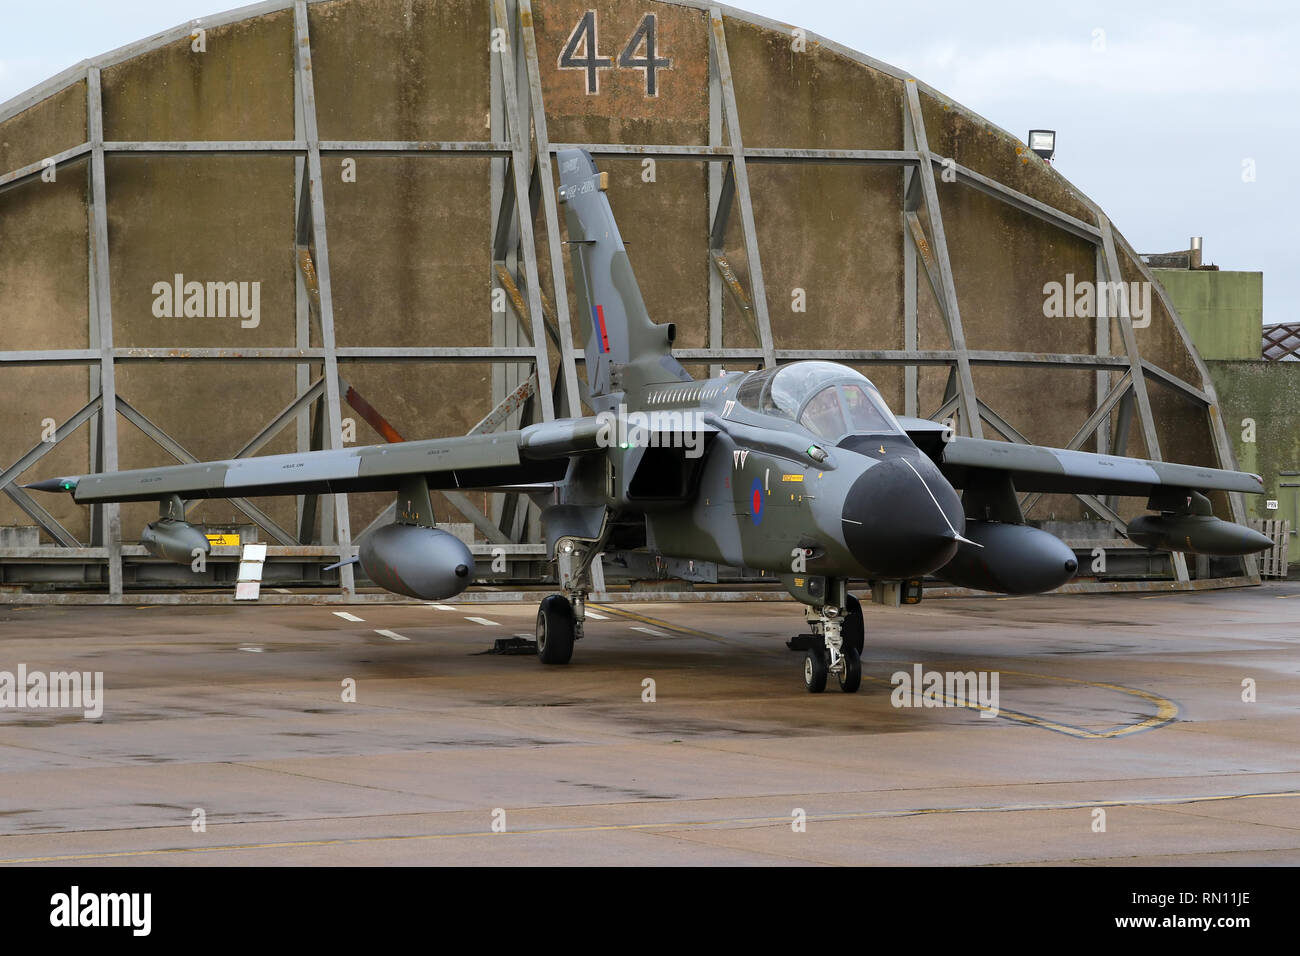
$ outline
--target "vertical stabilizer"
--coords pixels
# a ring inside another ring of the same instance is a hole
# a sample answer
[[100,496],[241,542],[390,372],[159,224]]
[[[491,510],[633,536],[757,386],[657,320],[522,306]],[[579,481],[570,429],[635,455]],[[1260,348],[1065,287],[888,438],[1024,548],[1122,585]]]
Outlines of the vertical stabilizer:
[[585,332],[586,371],[594,411],[616,407],[620,402],[639,403],[639,391],[649,384],[692,380],[671,354],[672,326],[654,324],[647,313],[605,191],[608,174],[599,172],[587,150],[560,150],[560,201],[564,205],[580,320],[575,324]]

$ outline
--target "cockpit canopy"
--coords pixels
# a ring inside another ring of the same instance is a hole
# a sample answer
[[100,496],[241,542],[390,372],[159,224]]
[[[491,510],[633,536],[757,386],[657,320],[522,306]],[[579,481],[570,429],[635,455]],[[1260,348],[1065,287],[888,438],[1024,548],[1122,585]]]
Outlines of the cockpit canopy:
[[805,361],[766,370],[748,377],[737,392],[737,401],[751,410],[796,421],[824,440],[832,443],[847,434],[904,434],[902,429],[876,388],[865,376],[846,366],[831,362]]

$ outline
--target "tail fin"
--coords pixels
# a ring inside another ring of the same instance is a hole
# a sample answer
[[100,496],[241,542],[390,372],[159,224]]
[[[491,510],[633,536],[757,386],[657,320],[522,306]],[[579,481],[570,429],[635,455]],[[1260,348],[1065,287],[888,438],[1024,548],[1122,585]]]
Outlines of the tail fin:
[[647,385],[662,382],[692,381],[690,376],[670,354],[674,327],[652,323],[642,299],[605,191],[609,174],[599,172],[588,151],[575,149],[558,152],[561,184],[559,194],[565,210],[579,314],[583,319],[577,326],[585,331],[586,369],[593,409],[599,411],[617,406],[627,396],[639,403],[639,392]]

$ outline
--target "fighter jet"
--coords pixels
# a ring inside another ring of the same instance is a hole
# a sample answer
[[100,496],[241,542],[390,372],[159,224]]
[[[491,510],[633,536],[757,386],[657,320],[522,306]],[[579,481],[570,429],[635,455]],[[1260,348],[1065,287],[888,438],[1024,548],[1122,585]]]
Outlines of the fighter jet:
[[436,527],[429,489],[485,489],[526,486],[540,507],[546,549],[556,571],[558,591],[539,602],[535,652],[545,665],[567,664],[582,633],[596,556],[637,556],[687,577],[706,564],[744,567],[772,574],[804,605],[809,630],[789,643],[802,652],[806,690],[821,693],[832,673],[844,692],[858,691],[865,634],[861,604],[848,590],[853,581],[919,601],[921,578],[932,573],[958,585],[1006,593],[1037,593],[1061,586],[1078,570],[1074,553],[1058,538],[1024,523],[1016,493],[1069,493],[1145,497],[1151,513],[1129,524],[1129,537],[1143,547],[1196,554],[1243,555],[1269,548],[1269,538],[1213,516],[1207,491],[1262,493],[1260,476],[1231,471],[955,436],[943,423],[895,416],[870,380],[849,367],[827,361],[804,361],[696,381],[671,354],[676,327],[650,320],[607,198],[608,179],[584,150],[564,150],[558,157],[592,415],[536,424],[513,431],[50,479],[26,487],[71,493],[79,504],[158,500],[161,515],[141,536],[153,554],[184,563],[209,545],[200,530],[185,521],[186,499],[388,491],[396,493],[396,521],[360,539],[357,560],[372,582],[395,593],[428,600],[448,600],[474,579],[475,561],[462,541]]

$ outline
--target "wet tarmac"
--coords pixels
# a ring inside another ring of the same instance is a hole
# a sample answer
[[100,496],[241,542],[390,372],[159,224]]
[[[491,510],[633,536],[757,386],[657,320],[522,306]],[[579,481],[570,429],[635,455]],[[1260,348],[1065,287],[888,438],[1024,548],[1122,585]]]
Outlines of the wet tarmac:
[[[931,598],[915,609],[868,606],[861,692],[810,695],[802,688],[802,660],[783,641],[806,628],[793,602],[598,605],[569,667],[543,667],[534,657],[484,654],[494,639],[533,632],[535,604],[379,605],[339,607],[0,607],[0,698],[6,672],[103,672],[102,716],[88,719],[79,708],[0,707],[0,863],[97,865],[458,864],[1079,864],[1083,865],[1300,864],[1300,582],[1252,588],[1152,595]],[[996,709],[947,681],[925,707],[924,682],[930,673],[997,677]],[[904,696],[894,675],[920,672],[923,685]]]

